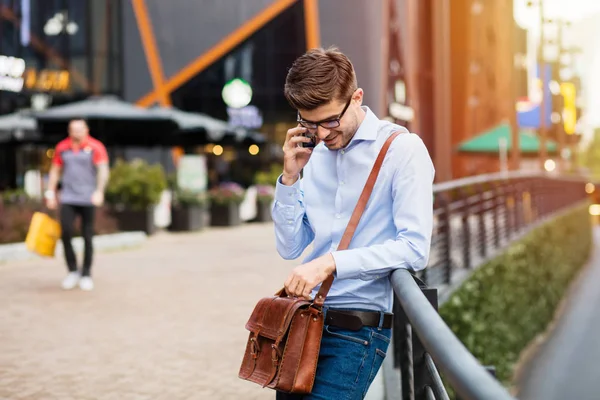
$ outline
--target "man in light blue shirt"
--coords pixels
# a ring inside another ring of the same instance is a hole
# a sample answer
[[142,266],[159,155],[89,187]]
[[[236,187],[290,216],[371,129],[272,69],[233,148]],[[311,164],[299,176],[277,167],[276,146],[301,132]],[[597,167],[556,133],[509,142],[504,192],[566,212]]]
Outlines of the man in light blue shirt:
[[[315,382],[311,396],[301,397],[279,393],[277,399],[359,399],[364,397],[384,358],[391,336],[393,292],[389,276],[394,269],[402,268],[417,271],[427,267],[432,231],[434,168],[427,150],[420,137],[395,124],[381,120],[367,107],[362,105],[363,90],[358,88],[353,67],[349,59],[336,49],[313,49],[297,59],[288,73],[284,93],[292,107],[298,110],[298,126],[288,131],[284,147],[284,170],[278,181],[272,213],[275,227],[277,251],[284,259],[297,259],[311,243],[313,248],[301,264],[292,271],[285,283],[287,294],[301,297],[314,298],[322,282],[332,273],[335,278],[325,302],[326,318]],[[393,132],[402,132],[391,144],[368,203],[347,250],[336,250],[376,158],[385,141]]]

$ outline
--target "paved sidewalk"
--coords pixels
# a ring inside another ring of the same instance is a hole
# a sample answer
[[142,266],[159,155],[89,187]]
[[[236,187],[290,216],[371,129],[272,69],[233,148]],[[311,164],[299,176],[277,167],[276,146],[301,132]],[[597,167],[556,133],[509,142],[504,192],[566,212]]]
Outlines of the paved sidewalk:
[[522,380],[519,398],[523,400],[599,400],[598,385],[600,378],[600,263],[600,227],[594,227],[594,248],[589,264],[571,288],[565,308],[547,342],[540,348],[539,352],[528,366],[530,368]]
[[195,234],[157,234],[138,249],[97,254],[94,273],[96,288],[91,294],[79,291],[64,292],[58,288],[66,272],[61,259],[7,263],[0,267],[0,399],[59,400],[120,400],[273,399],[275,393],[238,379],[237,374],[247,335],[244,325],[257,299],[279,290],[291,267],[299,262],[284,262],[275,251],[272,225],[268,224],[252,224],[232,229],[215,229]]

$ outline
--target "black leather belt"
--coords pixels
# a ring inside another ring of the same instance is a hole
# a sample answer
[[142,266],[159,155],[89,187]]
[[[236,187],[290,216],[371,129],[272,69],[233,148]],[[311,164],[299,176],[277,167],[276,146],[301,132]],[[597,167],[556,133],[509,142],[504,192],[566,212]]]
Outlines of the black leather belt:
[[[379,327],[380,317],[380,312],[370,311],[338,310],[328,309],[326,313],[325,324],[348,330],[359,331],[363,326],[374,327]],[[388,329],[392,327],[393,323],[393,313],[384,313],[382,328]]]

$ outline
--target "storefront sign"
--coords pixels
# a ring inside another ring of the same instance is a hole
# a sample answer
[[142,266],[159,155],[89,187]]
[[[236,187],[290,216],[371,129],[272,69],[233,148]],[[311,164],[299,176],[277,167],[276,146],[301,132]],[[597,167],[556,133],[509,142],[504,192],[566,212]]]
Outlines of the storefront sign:
[[25,70],[25,82],[24,86],[28,90],[39,92],[63,92],[68,90],[70,86],[70,76],[69,71],[63,70],[43,70],[37,71],[32,68]]
[[66,70],[37,70],[33,68],[26,68],[25,60],[19,58],[0,55],[0,90],[19,93],[25,90],[37,92],[63,92],[69,90],[70,86],[70,73]]
[[186,154],[180,158],[177,170],[177,183],[179,188],[197,193],[205,191],[207,188],[208,179],[206,159],[204,155],[190,155]]
[[227,111],[229,118],[228,122],[230,126],[235,127],[241,127],[249,129],[256,129],[260,128],[263,124],[263,118],[258,108],[254,106],[246,106],[242,108],[234,108],[228,107]]
[[565,133],[570,135],[575,133],[577,121],[576,98],[576,89],[574,84],[570,82],[562,82],[560,85],[560,91],[563,96],[564,100],[564,106],[562,114],[563,119],[564,123],[564,127]]

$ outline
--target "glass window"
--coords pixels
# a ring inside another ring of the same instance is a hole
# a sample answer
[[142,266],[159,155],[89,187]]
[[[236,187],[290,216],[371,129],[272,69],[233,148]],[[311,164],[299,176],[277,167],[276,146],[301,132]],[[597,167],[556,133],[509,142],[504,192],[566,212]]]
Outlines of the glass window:
[[262,114],[264,124],[273,124],[279,121],[295,121],[295,111],[290,108],[283,94],[283,89],[288,68],[296,58],[305,52],[306,48],[305,38],[303,2],[297,2],[228,54],[172,93],[173,102],[175,106],[185,110],[202,112],[224,120],[228,120],[227,107],[222,98],[222,90],[225,83],[234,78],[241,78],[249,82],[254,93],[250,104],[257,107]]

